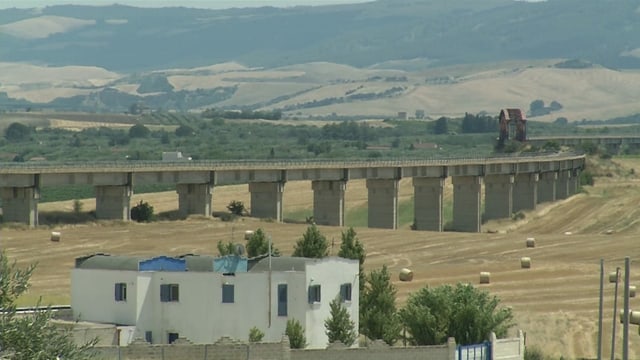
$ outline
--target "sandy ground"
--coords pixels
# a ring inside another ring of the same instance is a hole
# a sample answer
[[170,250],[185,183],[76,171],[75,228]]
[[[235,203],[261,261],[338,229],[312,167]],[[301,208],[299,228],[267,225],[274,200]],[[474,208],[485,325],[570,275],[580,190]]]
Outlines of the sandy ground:
[[[640,259],[640,248],[637,244],[640,192],[640,179],[629,170],[640,165],[639,159],[625,159],[600,170],[617,172],[611,177],[597,177],[595,186],[586,188],[586,192],[552,204],[542,204],[519,222],[508,220],[496,221],[483,225],[484,233],[426,232],[356,228],[357,233],[367,250],[366,270],[372,270],[385,264],[391,269],[401,305],[410,293],[422,287],[461,282],[475,284],[501,298],[504,305],[512,307],[516,317],[517,327],[526,333],[528,344],[540,347],[548,355],[569,358],[596,358],[599,275],[599,259],[605,259],[605,275],[624,265],[625,255],[632,258],[631,283],[638,284],[640,277],[634,260]],[[76,257],[97,252],[119,254],[174,255],[188,253],[215,254],[217,241],[241,241],[244,231],[262,228],[273,237],[275,245],[285,254],[290,254],[294,244],[306,229],[306,224],[279,224],[246,217],[234,222],[195,217],[187,220],[145,224],[113,222],[85,224],[33,229],[3,228],[0,234],[0,246],[21,265],[37,262],[38,267],[32,281],[33,287],[23,303],[33,302],[40,296],[49,303],[69,303],[70,273]],[[311,208],[312,192],[309,182],[291,182],[286,185],[284,198],[285,212]],[[249,194],[246,185],[221,187],[214,189],[214,211],[223,211],[230,200],[240,200],[249,203]],[[603,357],[609,356],[613,308],[613,284],[605,282]],[[152,203],[157,212],[177,209],[176,192],[163,193],[136,195],[134,201],[143,199]],[[351,181],[347,188],[347,209],[362,206],[366,201],[366,187],[362,181]],[[640,342],[637,326],[630,326],[630,359],[640,357]],[[331,251],[336,254],[342,228],[321,226],[321,232],[337,244]],[[72,202],[40,204],[41,213],[72,208]],[[412,190],[410,179],[401,180],[401,201],[410,201]],[[398,272],[407,266],[415,273],[413,282],[397,281]],[[479,273],[483,271],[491,272],[491,284],[479,285]],[[526,255],[532,259],[531,269],[520,269],[520,259]],[[62,232],[62,240],[58,243],[48,241],[52,230]],[[622,327],[617,328],[617,356],[621,357]],[[536,248],[526,248],[526,237],[536,238]],[[631,309],[640,307],[638,298],[631,298]],[[91,210],[93,199],[83,201],[86,211]],[[451,201],[449,188],[445,200]]]

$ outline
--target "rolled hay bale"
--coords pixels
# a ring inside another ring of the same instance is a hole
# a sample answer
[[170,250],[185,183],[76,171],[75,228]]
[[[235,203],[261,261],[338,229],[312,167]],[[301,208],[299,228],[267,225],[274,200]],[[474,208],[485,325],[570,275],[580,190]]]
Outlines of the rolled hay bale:
[[244,234],[244,239],[246,240],[250,240],[250,238],[254,235],[254,231],[250,230],[246,230]]
[[50,241],[59,242],[61,239],[61,233],[59,232],[51,232]]
[[534,238],[531,237],[526,239],[526,247],[529,248],[534,248],[535,246],[535,238]]
[[612,283],[616,283],[618,278],[618,276],[617,272],[614,271],[609,273],[609,282]]
[[529,257],[523,257],[520,259],[521,267],[522,268],[527,268],[527,269],[531,267],[531,258]]
[[[629,323],[632,324],[636,325],[640,325],[640,311],[635,311],[629,310]],[[624,323],[624,310],[620,310],[619,313],[619,317],[620,323]]]
[[480,284],[489,284],[490,282],[490,272],[480,272]]
[[629,297],[632,298],[636,296],[636,286],[632,285],[630,285],[629,288]]
[[410,269],[404,268],[400,270],[399,276],[399,280],[402,281],[408,282],[413,280],[413,273]]

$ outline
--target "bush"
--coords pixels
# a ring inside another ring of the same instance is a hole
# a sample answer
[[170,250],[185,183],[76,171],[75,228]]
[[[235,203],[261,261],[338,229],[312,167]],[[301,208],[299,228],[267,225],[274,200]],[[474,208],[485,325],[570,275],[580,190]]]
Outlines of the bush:
[[526,217],[524,213],[525,212],[519,211],[517,212],[512,214],[512,220],[514,220],[515,221],[524,219]]
[[83,207],[83,203],[80,200],[76,199],[74,200],[73,201],[73,210],[74,214],[79,215],[82,211]]
[[154,212],[153,206],[152,206],[147,202],[143,202],[141,199],[138,204],[131,209],[131,219],[138,222],[149,222],[152,220]]
[[580,186],[583,186],[588,185],[593,186],[594,184],[594,179],[592,174],[588,171],[584,171],[580,173],[579,180]]
[[545,358],[544,354],[543,354],[542,350],[537,347],[526,346],[525,349],[524,356],[524,360],[544,360]]
[[298,320],[293,319],[289,319],[287,322],[285,333],[288,336],[290,344],[290,348],[295,349],[302,349],[306,347],[306,338],[304,330]]
[[245,206],[242,201],[234,200],[233,200],[227,205],[227,209],[233,214],[238,216],[242,216],[246,213],[246,209]]
[[250,329],[249,334],[249,341],[250,343],[254,343],[261,342],[265,335],[265,333],[260,330],[256,327],[255,326]]

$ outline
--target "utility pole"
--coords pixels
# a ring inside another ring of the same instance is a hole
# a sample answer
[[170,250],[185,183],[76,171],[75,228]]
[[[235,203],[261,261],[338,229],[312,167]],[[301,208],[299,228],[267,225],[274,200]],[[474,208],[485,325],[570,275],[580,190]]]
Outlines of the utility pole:
[[598,325],[598,329],[597,350],[597,360],[602,360],[602,344],[603,310],[603,298],[604,276],[604,260],[602,257],[600,260],[600,277],[599,298],[599,302]]
[[626,256],[625,259],[624,297],[624,306],[623,339],[623,349],[622,360],[628,360],[628,356],[629,348],[628,350],[629,334],[629,314],[630,316],[629,307],[629,297],[630,275],[630,257]]

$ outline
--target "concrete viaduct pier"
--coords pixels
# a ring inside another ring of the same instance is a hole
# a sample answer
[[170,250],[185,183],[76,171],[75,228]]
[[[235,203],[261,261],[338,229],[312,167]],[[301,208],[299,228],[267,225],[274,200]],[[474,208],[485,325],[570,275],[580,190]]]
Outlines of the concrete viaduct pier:
[[[38,203],[41,187],[52,187],[71,184],[92,185],[95,190],[97,219],[129,220],[133,184],[175,184],[178,197],[178,208],[181,216],[196,215],[211,216],[214,190],[217,185],[248,184],[251,201],[250,207],[252,216],[282,221],[283,207],[283,195],[287,181],[310,181],[313,192],[313,213],[315,222],[322,225],[344,226],[345,193],[349,180],[365,179],[368,193],[368,227],[395,229],[398,225],[398,185],[401,178],[413,179],[415,230],[443,231],[443,199],[445,179],[451,177],[453,185],[453,231],[480,232],[482,220],[510,217],[514,212],[535,208],[538,203],[567,198],[577,191],[579,172],[584,168],[585,160],[584,155],[560,153],[540,156],[434,160],[352,161],[331,161],[225,162],[203,161],[173,162],[136,162],[0,164],[0,192],[4,222],[20,222],[34,226],[38,225]],[[482,189],[484,185],[484,216],[482,212]]]

